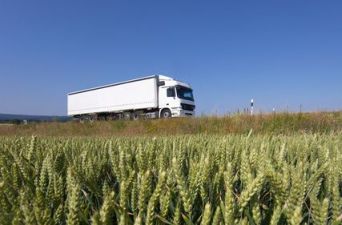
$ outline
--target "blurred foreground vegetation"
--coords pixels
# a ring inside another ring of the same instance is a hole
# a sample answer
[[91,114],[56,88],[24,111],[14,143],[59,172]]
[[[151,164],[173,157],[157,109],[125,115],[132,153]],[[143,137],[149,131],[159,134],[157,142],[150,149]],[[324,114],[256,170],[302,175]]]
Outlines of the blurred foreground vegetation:
[[[0,225],[21,224],[66,224],[70,225],[83,224],[119,224],[126,225],[153,224],[157,225],[168,224],[204,225],[259,224],[285,225],[312,224],[341,224],[342,216],[342,132],[330,134],[270,135],[255,135],[251,132],[247,135],[185,135],[169,137],[140,137],[96,138],[92,137],[70,138],[28,137],[24,138],[0,137]],[[210,117],[211,124],[216,122]]]

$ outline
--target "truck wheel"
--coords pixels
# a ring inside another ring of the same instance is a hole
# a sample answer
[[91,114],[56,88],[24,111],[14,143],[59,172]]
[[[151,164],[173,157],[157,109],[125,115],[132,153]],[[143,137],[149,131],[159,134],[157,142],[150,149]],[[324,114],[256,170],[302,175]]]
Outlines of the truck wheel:
[[168,109],[163,109],[161,113],[161,118],[170,118],[171,116],[171,111]]
[[123,113],[123,119],[126,120],[131,120],[132,118],[132,116],[130,112],[127,112]]
[[134,112],[132,118],[133,116],[133,120],[138,120],[140,116],[139,112]]

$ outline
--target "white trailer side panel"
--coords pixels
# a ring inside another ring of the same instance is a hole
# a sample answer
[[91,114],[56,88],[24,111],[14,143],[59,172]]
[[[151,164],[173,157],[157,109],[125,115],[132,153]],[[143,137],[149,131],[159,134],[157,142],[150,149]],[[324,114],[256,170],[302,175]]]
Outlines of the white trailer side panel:
[[105,112],[115,112],[127,110],[132,110],[148,108],[158,108],[158,100],[157,79],[154,75],[153,77],[144,78],[97,88],[72,93],[68,94],[68,115],[72,116],[73,115],[87,114]]

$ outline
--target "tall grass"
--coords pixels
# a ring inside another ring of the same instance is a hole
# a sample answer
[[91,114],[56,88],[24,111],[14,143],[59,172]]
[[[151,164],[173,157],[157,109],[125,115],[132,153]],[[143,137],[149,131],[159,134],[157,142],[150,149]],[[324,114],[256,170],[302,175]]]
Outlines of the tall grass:
[[118,121],[102,121],[81,123],[77,122],[57,123],[37,123],[26,125],[0,126],[0,136],[14,136],[12,135],[27,136],[35,135],[42,136],[104,136],[108,137],[113,135],[124,136],[149,135],[165,135],[188,134],[227,134],[232,133],[239,134],[248,133],[252,128],[254,133],[267,134],[267,133],[278,134],[290,134],[294,132],[324,133],[342,131],[342,112],[326,113],[281,113],[264,115],[260,114],[255,116],[241,115],[214,117],[183,118],[163,120]]

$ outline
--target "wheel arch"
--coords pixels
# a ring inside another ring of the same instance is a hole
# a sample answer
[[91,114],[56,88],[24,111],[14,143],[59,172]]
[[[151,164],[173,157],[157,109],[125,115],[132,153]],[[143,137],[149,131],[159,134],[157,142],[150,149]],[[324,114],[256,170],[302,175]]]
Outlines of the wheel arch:
[[159,117],[160,119],[163,111],[164,110],[169,110],[171,112],[171,116],[172,118],[172,113],[171,108],[167,107],[163,107],[165,108],[160,108],[159,111]]

